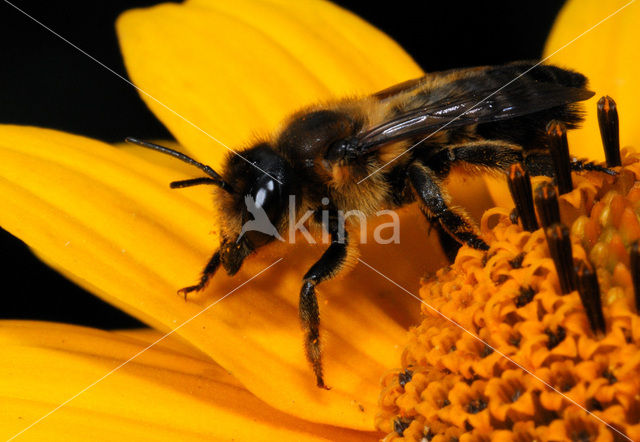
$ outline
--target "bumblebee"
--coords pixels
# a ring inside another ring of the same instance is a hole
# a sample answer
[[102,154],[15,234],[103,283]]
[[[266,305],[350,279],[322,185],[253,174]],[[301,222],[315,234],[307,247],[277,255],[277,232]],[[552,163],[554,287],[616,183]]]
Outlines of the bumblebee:
[[[290,116],[272,137],[229,155],[220,173],[174,150],[132,138],[128,141],[171,155],[201,169],[207,176],[170,183],[173,188],[207,184],[214,186],[215,207],[219,210],[221,245],[205,266],[198,284],[180,289],[181,294],[202,290],[221,265],[229,275],[234,275],[247,257],[285,232],[291,222],[290,212],[301,215],[311,210],[308,223],[328,233],[331,245],[303,277],[299,300],[299,313],[304,333],[304,346],[319,387],[326,388],[323,376],[319,328],[319,312],[315,289],[318,284],[333,277],[356,261],[357,243],[341,226],[341,214],[355,209],[369,216],[383,209],[392,210],[415,202],[438,235],[449,258],[453,259],[461,243],[485,251],[488,247],[464,209],[453,205],[443,182],[455,165],[472,174],[506,172],[511,164],[521,162],[532,176],[553,176],[553,162],[548,150],[545,128],[549,120],[558,120],[572,130],[583,119],[577,103],[591,97],[594,93],[586,89],[587,80],[582,74],[554,66],[522,61],[504,65],[442,71],[404,82],[369,96],[311,106]],[[571,163],[572,170],[608,171],[604,167],[574,158]],[[248,222],[257,222],[257,212],[268,219],[273,231],[245,228]]]

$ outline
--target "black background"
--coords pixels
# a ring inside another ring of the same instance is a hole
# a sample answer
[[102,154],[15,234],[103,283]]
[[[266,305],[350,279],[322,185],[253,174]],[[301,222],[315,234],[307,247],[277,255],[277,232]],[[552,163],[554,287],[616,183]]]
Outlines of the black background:
[[[0,1],[0,122],[48,127],[85,135],[108,141],[120,141],[131,134],[152,140],[171,136],[146,108],[133,88],[5,3]],[[396,1],[376,5],[366,2],[344,1],[337,2],[379,27],[403,46],[426,71],[540,58],[547,33],[564,1],[552,0],[529,2],[500,1],[488,2],[442,1]],[[81,289],[38,261],[22,242],[0,229],[0,318],[40,319],[94,326],[107,329],[136,326],[140,323]],[[126,9],[158,3],[153,1],[64,1],[48,2],[15,0],[14,4],[121,74],[126,75],[120,55],[113,24],[119,13]]]

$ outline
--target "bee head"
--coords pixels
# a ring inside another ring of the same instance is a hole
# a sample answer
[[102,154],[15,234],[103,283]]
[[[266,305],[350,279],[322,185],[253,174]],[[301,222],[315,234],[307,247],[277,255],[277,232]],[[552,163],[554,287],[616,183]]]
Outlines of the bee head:
[[235,274],[241,266],[244,259],[256,249],[276,239],[283,240],[279,232],[286,223],[290,197],[294,188],[294,174],[291,165],[267,143],[259,143],[241,153],[234,153],[228,159],[222,174],[182,153],[166,147],[129,137],[128,142],[169,155],[202,170],[208,176],[172,182],[170,188],[180,188],[206,184],[215,186],[217,190],[216,198],[222,221],[221,230],[222,241],[220,251],[220,258],[223,266],[229,275]]
[[225,198],[227,203],[221,204],[221,215],[229,221],[222,233],[221,262],[228,274],[233,275],[238,271],[244,259],[255,250],[271,242],[275,239],[282,240],[281,232],[287,222],[290,197],[293,193],[293,170],[290,164],[267,143],[260,143],[247,150],[241,152],[241,156],[235,155],[230,156],[224,173],[226,182],[233,183],[234,192]]

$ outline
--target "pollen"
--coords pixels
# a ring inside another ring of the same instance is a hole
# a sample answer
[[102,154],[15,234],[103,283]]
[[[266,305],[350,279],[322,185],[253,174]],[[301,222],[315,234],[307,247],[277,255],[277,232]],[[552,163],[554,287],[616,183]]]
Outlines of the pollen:
[[387,435],[384,441],[514,441],[559,440],[588,441],[640,440],[640,193],[640,155],[623,149],[616,176],[590,171],[572,174],[572,190],[566,193],[544,191],[544,195],[552,195],[559,208],[560,222],[528,232],[532,223],[515,223],[510,209],[494,208],[485,213],[481,222],[482,237],[491,247],[486,253],[463,245],[454,263],[421,282],[422,322],[410,331],[399,367],[383,377],[376,426]]

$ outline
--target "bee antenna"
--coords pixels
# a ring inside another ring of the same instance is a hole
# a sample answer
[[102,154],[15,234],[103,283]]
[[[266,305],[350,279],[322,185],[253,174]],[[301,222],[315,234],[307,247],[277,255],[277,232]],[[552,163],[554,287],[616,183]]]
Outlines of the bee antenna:
[[182,161],[200,169],[212,178],[201,178],[172,182],[170,187],[177,188],[186,187],[203,184],[208,184],[217,185],[229,193],[234,193],[233,188],[213,169],[209,166],[203,164],[184,154],[172,149],[131,137],[127,137],[125,141],[153,150],[172,156]]

